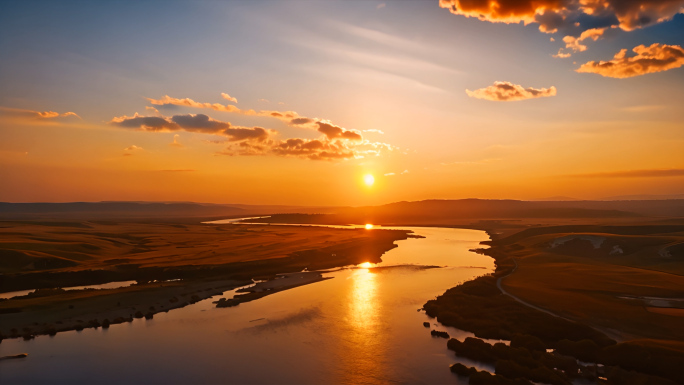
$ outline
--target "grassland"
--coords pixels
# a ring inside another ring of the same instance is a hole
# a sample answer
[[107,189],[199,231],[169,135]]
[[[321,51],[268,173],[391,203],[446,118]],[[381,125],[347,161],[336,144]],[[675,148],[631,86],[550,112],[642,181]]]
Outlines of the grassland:
[[[493,276],[485,276],[449,290],[441,296],[424,304],[427,314],[436,317],[441,323],[474,332],[477,337],[514,340],[532,340],[543,349],[554,349],[557,357],[567,356],[606,365],[600,371],[580,370],[583,378],[596,381],[601,375],[610,383],[682,383],[684,379],[679,369],[684,365],[684,337],[681,313],[684,303],[684,256],[681,251],[684,240],[684,226],[676,221],[652,222],[645,225],[641,219],[638,225],[625,223],[619,226],[593,223],[583,225],[531,226],[521,231],[488,229],[492,235],[491,248],[481,251],[495,258],[498,267]],[[511,364],[512,355],[490,355],[488,361],[496,363],[497,373],[511,380],[539,378],[541,372],[556,371],[554,383],[565,383],[579,374],[548,365],[550,359],[534,354],[531,347],[523,356],[532,358]],[[476,373],[460,366],[453,369],[462,374]],[[468,356],[474,350],[459,348],[457,354]],[[478,374],[471,378],[471,383],[478,382]]]
[[[177,223],[105,222],[80,221],[64,222],[8,221],[0,223],[0,292],[31,289],[44,289],[32,294],[0,301],[0,337],[30,336],[99,325],[130,320],[136,316],[148,316],[193,302],[251,282],[251,278],[267,278],[279,273],[322,269],[366,262],[379,262],[383,253],[395,247],[394,241],[408,238],[408,232],[388,230],[338,229],[315,227],[294,227],[259,225],[210,225],[187,221]],[[139,284],[116,289],[65,291],[56,288],[134,280]]]

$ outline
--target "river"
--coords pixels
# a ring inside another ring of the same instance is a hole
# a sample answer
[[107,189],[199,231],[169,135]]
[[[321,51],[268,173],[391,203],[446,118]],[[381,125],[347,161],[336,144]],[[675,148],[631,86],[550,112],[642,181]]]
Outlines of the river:
[[[479,242],[489,239],[486,233],[474,230],[424,227],[392,227],[411,230],[425,238],[397,241],[398,247],[384,254],[380,266],[400,266],[386,269],[348,268],[323,274],[331,279],[281,292],[231,308],[215,308],[212,302],[221,297],[216,297],[165,313],[160,313],[150,320],[140,319],[110,327],[60,333],[53,337],[39,336],[32,340],[7,339],[0,343],[0,356],[28,352],[28,358],[0,362],[0,384],[76,384],[204,384],[225,383],[258,384],[288,383],[307,384],[337,383],[344,384],[457,384],[459,379],[448,370],[457,359],[446,347],[446,339],[432,337],[423,322],[430,321],[433,329],[446,331],[453,337],[461,339],[472,334],[439,325],[418,309],[428,300],[463,282],[493,271],[494,265],[492,258],[468,251],[480,247]],[[418,269],[405,264],[444,266],[432,269]],[[458,360],[481,369],[491,369],[462,359]],[[233,291],[223,294],[229,299]]]

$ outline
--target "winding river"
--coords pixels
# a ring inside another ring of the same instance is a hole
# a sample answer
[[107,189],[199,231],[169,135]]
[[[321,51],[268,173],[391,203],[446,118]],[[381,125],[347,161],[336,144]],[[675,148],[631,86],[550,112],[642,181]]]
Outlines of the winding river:
[[[60,333],[54,337],[40,336],[28,341],[19,339],[5,340],[0,343],[0,355],[30,353],[27,358],[0,362],[0,384],[84,383],[111,384],[187,384],[212,383],[269,384],[277,383],[318,384],[326,383],[357,384],[378,384],[397,383],[425,384],[458,383],[458,378],[447,369],[457,359],[446,347],[446,340],[432,337],[422,322],[431,321],[433,329],[446,331],[453,337],[461,339],[472,334],[438,325],[419,310],[427,300],[460,283],[493,271],[494,264],[491,258],[468,251],[489,238],[485,232],[473,230],[422,227],[398,227],[411,230],[425,238],[397,241],[398,247],[386,253],[380,266],[396,267],[373,270],[357,266],[324,273],[331,279],[281,292],[231,308],[215,308],[212,302],[216,297],[165,313],[156,314],[153,320],[139,319],[105,328]],[[437,265],[443,268],[421,269],[406,265]],[[223,294],[229,299],[233,293],[227,292]],[[470,362],[482,369],[490,369]]]

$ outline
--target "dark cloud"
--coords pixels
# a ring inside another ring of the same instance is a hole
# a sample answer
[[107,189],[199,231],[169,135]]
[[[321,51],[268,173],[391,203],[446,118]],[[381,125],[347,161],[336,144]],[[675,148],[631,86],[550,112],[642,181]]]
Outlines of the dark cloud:
[[172,121],[180,126],[187,131],[210,133],[217,133],[230,127],[230,123],[218,121],[210,118],[209,116],[202,114],[197,114],[195,115],[190,114],[186,115],[176,115],[171,118]]
[[302,125],[309,124],[314,122],[314,120],[309,118],[303,117],[299,118],[291,119],[290,124],[295,125]]
[[149,116],[141,116],[136,113],[133,117],[124,116],[115,118],[110,123],[125,128],[136,128],[148,131],[176,131],[182,129],[179,125],[163,117]]
[[338,126],[320,121],[316,122],[318,126],[318,131],[324,134],[329,139],[339,138],[353,140],[362,140],[362,136],[358,133],[354,131],[346,130]]
[[[144,130],[157,132],[162,131],[174,131],[183,130],[185,131],[226,136],[230,142],[249,140],[263,141],[267,139],[272,131],[259,127],[234,127],[228,122],[224,122],[212,119],[206,115],[200,114],[176,115],[171,118],[148,116],[140,116],[136,114],[134,117],[124,117],[115,118],[110,122],[112,124],[127,128],[136,128]],[[175,136],[173,145],[180,146]]]
[[231,142],[232,141],[253,140],[262,141],[266,140],[269,136],[269,131],[263,128],[259,127],[254,127],[250,128],[228,128],[223,131],[224,135],[229,137]]

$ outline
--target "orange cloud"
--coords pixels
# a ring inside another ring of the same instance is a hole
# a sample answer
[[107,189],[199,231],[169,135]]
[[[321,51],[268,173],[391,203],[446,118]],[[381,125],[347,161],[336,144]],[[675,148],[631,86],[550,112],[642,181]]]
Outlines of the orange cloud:
[[613,19],[621,29],[628,31],[669,20],[676,14],[684,11],[684,0],[440,0],[440,7],[449,9],[452,13],[491,22],[538,24],[540,31],[550,33],[556,32],[559,27],[575,24],[581,16],[591,16],[602,19]]
[[272,156],[293,157],[312,160],[323,160],[334,161],[363,158],[371,156],[378,156],[384,151],[392,151],[396,147],[383,143],[364,141],[358,142],[336,139],[331,140],[324,136],[318,139],[309,139],[293,138],[282,140],[266,140],[261,142],[247,141],[229,144],[227,148],[223,151],[215,153],[215,155],[242,156]]
[[218,155],[227,155],[232,156],[239,155],[243,156],[248,155],[271,155],[289,157],[295,157],[313,160],[342,160],[355,158],[360,156],[359,152],[355,150],[354,145],[350,146],[349,143],[338,140],[333,141],[317,139],[309,139],[291,138],[291,139],[276,141],[270,141],[259,143],[242,142],[228,147],[224,152],[215,153]]
[[0,117],[6,117],[12,119],[28,121],[56,121],[57,118],[63,118],[74,117],[80,119],[80,116],[73,112],[60,113],[53,111],[38,111],[1,107],[0,108]]
[[124,149],[124,151],[130,151],[139,150],[143,150],[143,148],[135,145],[132,145]]
[[221,96],[225,99],[234,103],[238,103],[237,99],[235,97],[231,97],[229,94],[225,93],[221,93]]
[[493,101],[517,101],[535,98],[555,96],[556,94],[556,88],[554,87],[537,89],[533,88],[525,88],[519,85],[508,82],[497,81],[491,86],[473,91],[467,90],[465,91],[471,98],[475,98]]
[[[159,99],[146,98],[153,104],[158,105],[175,105],[199,108],[206,108],[218,111],[236,113],[252,116],[261,116],[274,118],[282,121],[291,126],[314,129],[324,134],[330,139],[336,138],[354,140],[359,141],[363,139],[361,134],[355,130],[348,130],[332,124],[328,121],[300,116],[297,112],[293,111],[259,110],[261,111],[249,110],[243,110],[235,106],[216,103],[201,103],[188,98],[181,99],[171,97],[167,95]],[[204,121],[201,128],[205,129],[210,128],[224,128],[214,123]],[[198,120],[197,116],[208,118],[204,115],[199,114],[191,119]],[[227,99],[230,95],[223,93],[221,95]],[[187,129],[192,124],[186,124],[183,128]],[[174,120],[175,124],[180,122]]]
[[638,55],[631,57],[627,57],[627,49],[623,49],[615,55],[612,60],[599,62],[591,61],[581,65],[576,71],[580,73],[595,73],[605,77],[620,78],[626,78],[678,68],[684,65],[684,49],[676,45],[667,45],[655,43],[650,46],[640,45],[634,48],[632,51]]
[[181,99],[175,98],[166,95],[159,99],[146,98],[149,102],[155,105],[174,105],[191,107],[200,108],[205,108],[212,109],[217,111],[232,112],[240,112],[241,110],[235,106],[229,105],[223,105],[219,103],[200,103],[188,98]]
[[336,138],[354,140],[363,140],[362,136],[356,131],[346,130],[338,126],[325,122],[319,121],[315,123],[318,125],[318,131],[324,134],[328,139],[332,139]]
[[[586,45],[582,44],[582,42],[589,39],[595,41],[602,37],[605,31],[605,28],[592,28],[581,33],[579,37],[567,36],[563,37],[563,42],[566,44],[565,49],[571,50],[574,52],[581,52],[586,51],[587,47]],[[559,58],[566,58],[571,56],[571,54],[563,51],[563,48],[561,48],[556,55],[552,56]]]

